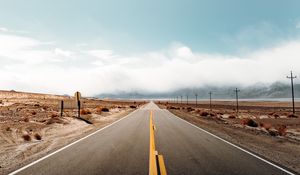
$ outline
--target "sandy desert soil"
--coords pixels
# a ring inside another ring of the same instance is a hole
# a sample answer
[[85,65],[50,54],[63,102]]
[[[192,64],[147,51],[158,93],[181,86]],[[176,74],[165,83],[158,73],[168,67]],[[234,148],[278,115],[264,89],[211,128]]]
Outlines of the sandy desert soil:
[[[60,100],[73,101],[72,97],[50,95],[25,93],[0,91],[0,170],[0,174],[6,174],[37,159],[74,141],[82,137],[119,119],[137,108],[145,102],[121,101],[115,101],[91,99],[82,99],[83,108],[81,111],[81,117],[85,120],[77,119],[78,110],[71,107],[65,109],[62,118],[60,115]],[[93,123],[91,124],[87,123],[86,121]]]
[[210,111],[209,102],[204,102],[196,107],[195,104],[185,105],[187,104],[170,104],[159,102],[157,102],[161,108],[167,109],[171,112],[185,120],[190,122],[227,140],[251,151],[274,162],[300,173],[300,127],[299,108],[297,108],[296,116],[291,116],[290,102],[243,102],[238,115],[235,111],[235,104],[232,102],[216,102]]

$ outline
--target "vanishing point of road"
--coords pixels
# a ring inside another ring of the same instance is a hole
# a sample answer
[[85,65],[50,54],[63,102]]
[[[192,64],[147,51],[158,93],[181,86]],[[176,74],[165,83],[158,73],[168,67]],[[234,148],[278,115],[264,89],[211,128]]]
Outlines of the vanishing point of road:
[[222,175],[226,174],[235,175],[271,175],[292,174],[276,165],[273,165],[227,143],[175,116],[165,109],[160,109],[153,103],[151,102],[142,108],[138,109],[122,119],[107,127],[55,153],[45,157],[35,162],[12,173],[13,174],[52,175],[62,175],[66,174],[79,175],[91,174],[132,175],[136,174],[141,175],[145,175],[149,173],[149,115],[151,110],[153,114],[153,122],[155,126],[155,140],[156,148],[163,157],[166,168],[167,174],[176,175],[202,175],[214,175],[218,174]]

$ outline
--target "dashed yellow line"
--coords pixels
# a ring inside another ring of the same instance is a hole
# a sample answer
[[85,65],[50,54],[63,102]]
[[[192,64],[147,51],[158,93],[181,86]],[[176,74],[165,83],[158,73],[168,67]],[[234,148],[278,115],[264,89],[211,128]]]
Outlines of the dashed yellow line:
[[167,175],[166,169],[165,167],[164,160],[162,155],[158,155],[158,153],[155,148],[155,142],[154,133],[155,127],[153,123],[153,113],[154,112],[150,111],[150,127],[149,125],[150,131],[150,142],[149,159],[149,175]]

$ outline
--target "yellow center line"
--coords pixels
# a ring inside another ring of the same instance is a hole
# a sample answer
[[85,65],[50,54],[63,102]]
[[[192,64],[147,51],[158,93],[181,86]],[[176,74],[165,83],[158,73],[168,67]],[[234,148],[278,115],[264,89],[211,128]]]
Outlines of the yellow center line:
[[165,166],[164,162],[163,157],[162,155],[158,155],[157,151],[155,149],[155,142],[154,133],[155,127],[153,123],[153,113],[154,112],[150,111],[150,126],[149,124],[150,132],[150,142],[149,159],[149,175],[167,175]]
[[153,115],[152,110],[150,113],[150,142],[149,162],[149,175],[157,175],[157,167],[156,162],[155,149],[154,132],[153,125],[154,127],[153,123],[153,119],[152,121]]

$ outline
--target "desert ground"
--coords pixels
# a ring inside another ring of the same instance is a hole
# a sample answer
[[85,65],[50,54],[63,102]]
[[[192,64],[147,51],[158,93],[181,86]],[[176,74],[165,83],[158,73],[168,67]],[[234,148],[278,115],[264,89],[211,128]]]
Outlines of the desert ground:
[[[145,103],[141,101],[137,102],[132,101],[110,100],[102,100],[91,98],[82,98],[81,118],[77,118],[78,110],[72,104],[76,104],[74,98],[67,96],[48,95],[44,94],[26,93],[11,91],[0,91],[0,174],[6,174],[37,159],[74,141],[125,116]],[[60,102],[65,100],[65,108],[61,117]]]
[[194,124],[218,136],[272,161],[300,173],[300,120],[299,116],[300,112],[300,102],[295,103],[296,109],[296,115],[292,114],[291,102],[261,101],[243,101],[239,103],[239,113],[236,112],[236,103],[233,101],[213,101],[210,109],[209,101],[201,101],[196,104],[192,103],[186,104],[186,102],[180,103],[172,103],[164,101],[157,101],[160,107],[167,109],[177,116]]

